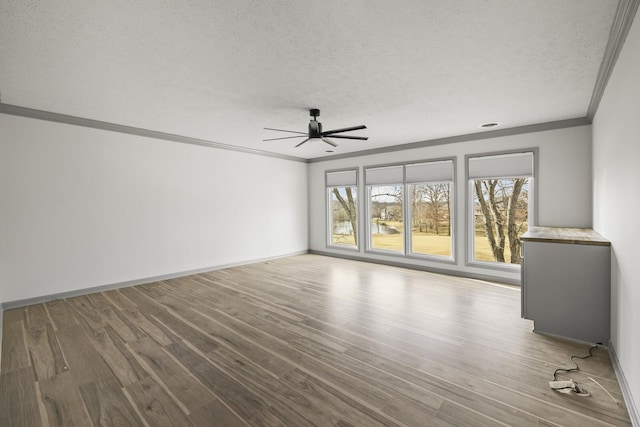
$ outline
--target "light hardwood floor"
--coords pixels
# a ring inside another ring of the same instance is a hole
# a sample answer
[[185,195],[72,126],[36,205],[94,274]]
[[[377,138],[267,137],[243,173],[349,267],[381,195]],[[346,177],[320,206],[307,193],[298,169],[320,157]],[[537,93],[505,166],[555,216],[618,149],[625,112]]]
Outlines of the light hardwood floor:
[[[531,322],[520,319],[520,289],[485,282],[314,255],[304,255],[46,303],[5,312],[0,383],[0,426],[88,426],[92,425],[203,426],[221,425],[346,426],[461,426],[465,425],[570,426],[631,425],[606,349],[596,349],[592,358],[579,362],[580,371],[570,374],[592,394],[588,398],[552,392],[547,385],[555,368],[568,365],[571,354],[587,354],[588,346],[534,334]],[[588,377],[595,379],[615,397],[617,404]]]

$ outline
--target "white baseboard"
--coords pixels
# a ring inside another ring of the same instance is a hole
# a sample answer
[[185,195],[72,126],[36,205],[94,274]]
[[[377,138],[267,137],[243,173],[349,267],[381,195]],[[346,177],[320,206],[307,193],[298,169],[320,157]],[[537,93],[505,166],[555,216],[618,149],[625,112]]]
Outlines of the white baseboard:
[[630,388],[618,359],[615,348],[611,342],[609,342],[609,350],[611,361],[621,389],[631,420],[633,427],[640,427],[640,410],[635,405],[635,401],[633,398]]
[[233,267],[250,264],[264,262],[277,259],[304,254],[308,254],[308,250],[285,254],[272,257],[242,261],[234,263],[212,266],[191,270],[150,277],[142,278],[121,282],[80,289],[18,300],[9,301],[2,304],[2,308],[5,310],[23,307],[36,304],[78,296],[115,289],[166,280],[207,272]]

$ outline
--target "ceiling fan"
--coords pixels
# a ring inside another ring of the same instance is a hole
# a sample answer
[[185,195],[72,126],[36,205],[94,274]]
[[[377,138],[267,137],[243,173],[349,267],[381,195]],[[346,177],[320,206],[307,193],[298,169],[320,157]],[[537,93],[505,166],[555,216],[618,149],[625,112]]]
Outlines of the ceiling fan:
[[296,138],[307,138],[295,146],[296,148],[313,139],[319,139],[328,144],[334,147],[339,146],[334,142],[326,138],[328,137],[340,139],[365,140],[368,140],[368,137],[359,136],[337,135],[346,132],[363,129],[367,129],[365,125],[356,126],[352,127],[323,131],[321,123],[317,121],[317,117],[320,116],[320,109],[310,109],[310,114],[313,118],[308,125],[308,133],[302,132],[270,128],[263,128],[266,130],[285,132],[299,134],[295,136],[265,139],[262,141],[269,141]]

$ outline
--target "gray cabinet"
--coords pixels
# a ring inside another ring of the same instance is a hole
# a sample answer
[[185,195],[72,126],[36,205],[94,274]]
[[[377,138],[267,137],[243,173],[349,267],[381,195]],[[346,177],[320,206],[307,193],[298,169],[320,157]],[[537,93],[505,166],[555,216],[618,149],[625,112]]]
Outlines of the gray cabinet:
[[592,230],[586,229],[539,227],[532,227],[522,237],[522,317],[534,321],[534,331],[568,338],[590,343],[608,343],[610,328],[610,243]]

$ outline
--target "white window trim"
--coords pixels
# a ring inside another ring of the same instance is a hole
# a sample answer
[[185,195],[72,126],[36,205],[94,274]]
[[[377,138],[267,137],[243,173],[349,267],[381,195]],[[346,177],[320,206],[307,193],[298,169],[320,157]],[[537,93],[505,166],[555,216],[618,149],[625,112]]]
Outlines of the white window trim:
[[[450,203],[453,202],[453,208],[450,213],[451,251],[451,256],[419,253],[412,251],[412,233],[407,233],[406,244],[407,256],[412,258],[419,259],[430,260],[455,264],[456,260],[456,238],[455,225],[457,221],[457,209],[455,185],[455,180],[450,181],[443,181],[439,183],[450,183]],[[411,206],[406,203],[406,214],[407,222],[410,223],[413,219],[411,213]],[[409,197],[408,185],[419,185],[425,183],[410,183],[405,185],[405,197]],[[455,179],[455,161],[453,167],[453,173]],[[439,182],[428,182],[431,183],[437,183]]]
[[518,272],[522,269],[520,264],[514,265],[515,264],[481,261],[474,260],[474,233],[475,229],[473,204],[474,193],[469,175],[469,159],[479,157],[505,155],[529,152],[533,153],[533,175],[529,181],[529,198],[528,203],[529,209],[528,226],[531,227],[537,225],[538,198],[537,190],[538,170],[538,147],[486,153],[469,154],[465,155],[465,179],[466,185],[465,212],[466,220],[465,265],[469,267],[475,267],[488,269],[496,271],[513,272]]
[[[457,246],[456,242],[458,218],[457,183],[457,156],[440,158],[424,159],[416,161],[384,164],[370,165],[363,167],[363,173],[364,177],[363,182],[365,197],[362,197],[363,201],[363,206],[360,224],[365,224],[362,229],[366,231],[364,252],[369,254],[390,256],[405,259],[412,259],[453,265],[457,265]],[[451,160],[453,169],[452,174],[450,201],[453,201],[452,218],[450,219],[451,233],[451,257],[436,255],[415,253],[411,251],[411,231],[407,233],[406,228],[407,219],[410,219],[410,207],[407,202],[408,195],[406,173],[406,166],[417,164],[442,162]],[[376,248],[372,248],[371,235],[371,223],[370,219],[371,213],[371,200],[370,187],[376,185],[403,185],[403,222],[404,246],[402,251],[394,251]],[[396,166],[402,166],[403,174],[403,182],[392,184],[367,184],[367,170]]]
[[[360,198],[359,167],[351,167],[348,168],[325,170],[325,243],[327,249],[348,251],[353,252],[360,252],[360,243],[362,240],[362,236],[360,224],[361,220],[361,213]],[[355,171],[356,182],[353,186],[356,190],[356,203],[358,230],[357,233],[357,241],[355,242],[355,246],[337,245],[332,243],[332,226],[331,222],[332,218],[331,207],[332,189],[335,188],[347,187],[347,185],[333,185],[329,186],[328,181],[329,181],[328,177],[330,173],[350,172]]]
[[[405,215],[406,200],[404,200],[405,196],[405,185],[402,183],[394,183],[390,184],[377,184],[365,185],[367,197],[365,202],[366,204],[366,218],[365,216],[367,234],[366,239],[367,244],[365,252],[389,255],[404,257],[406,256],[405,250],[406,242],[406,234],[404,229],[404,225],[406,220],[404,215]],[[402,208],[403,218],[403,246],[402,251],[397,251],[385,249],[375,248],[372,247],[371,225],[371,188],[374,186],[378,187],[381,186],[397,186],[399,185],[403,186],[403,204]]]

